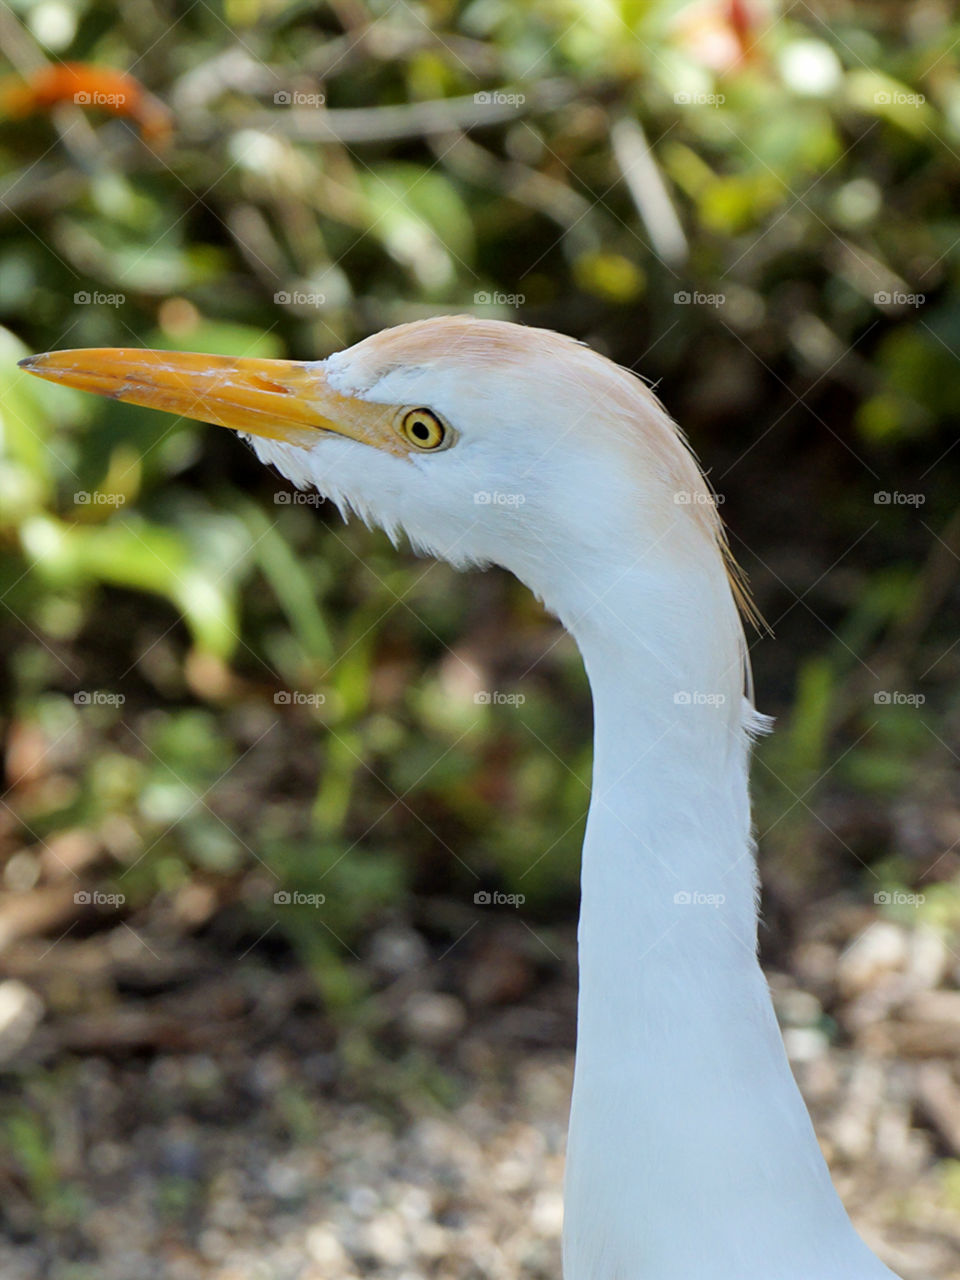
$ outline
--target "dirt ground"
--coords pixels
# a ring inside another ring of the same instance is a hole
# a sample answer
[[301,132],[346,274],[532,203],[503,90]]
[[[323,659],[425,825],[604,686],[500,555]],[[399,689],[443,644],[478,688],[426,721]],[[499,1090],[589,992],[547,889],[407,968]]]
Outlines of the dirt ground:
[[[375,994],[347,1019],[331,1018],[302,969],[256,951],[229,964],[202,939],[173,956],[151,951],[122,926],[55,947],[31,937],[11,948],[0,993],[0,1097],[7,1123],[0,1175],[4,1223],[0,1271],[5,1280],[343,1280],[358,1276],[396,1280],[554,1280],[559,1274],[563,1157],[572,1065],[574,999],[573,930],[551,933],[546,942],[561,960],[545,978],[531,962],[534,944],[514,920],[487,924],[458,952],[435,958],[425,937],[406,921],[387,925],[370,939],[366,961],[378,974]],[[931,930],[895,923],[840,898],[818,908],[784,970],[769,974],[789,1052],[841,1192],[867,1242],[906,1280],[949,1280],[960,1275],[960,1093],[953,1067],[960,1044],[958,959]]]

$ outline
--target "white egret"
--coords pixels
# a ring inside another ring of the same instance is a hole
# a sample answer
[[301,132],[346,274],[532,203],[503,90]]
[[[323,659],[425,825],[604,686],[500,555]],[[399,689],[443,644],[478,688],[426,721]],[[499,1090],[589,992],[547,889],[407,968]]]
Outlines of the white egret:
[[680,432],[642,381],[588,348],[553,332],[467,317],[438,317],[389,329],[315,363],[130,350],[78,350],[29,357],[23,366],[41,377],[235,429],[298,487],[314,487],[341,507],[455,566],[500,564],[526,583],[564,623],[579,645],[592,688],[595,718],[594,785],[583,851],[578,1032],[565,1187],[564,1268],[565,1280],[879,1280],[893,1276],[860,1241],[839,1201],[788,1063],[757,954],[757,887],[748,790],[750,739],[765,724],[744,692],[745,644],[738,606],[745,601],[712,495]]

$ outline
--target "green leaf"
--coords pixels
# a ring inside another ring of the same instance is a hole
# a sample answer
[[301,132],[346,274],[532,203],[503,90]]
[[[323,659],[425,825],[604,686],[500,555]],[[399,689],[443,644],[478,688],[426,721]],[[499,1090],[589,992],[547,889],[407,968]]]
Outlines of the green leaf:
[[459,267],[467,267],[473,258],[473,234],[470,214],[456,189],[441,173],[405,163],[383,164],[374,172],[360,174],[359,182],[366,199],[369,231],[380,240],[395,260],[411,273],[422,287],[433,293],[446,289],[455,281]]

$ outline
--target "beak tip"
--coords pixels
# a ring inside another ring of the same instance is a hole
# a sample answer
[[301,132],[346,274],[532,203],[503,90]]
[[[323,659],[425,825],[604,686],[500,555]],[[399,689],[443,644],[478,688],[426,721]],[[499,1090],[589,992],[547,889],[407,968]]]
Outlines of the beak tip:
[[17,361],[18,367],[29,370],[32,370],[40,359],[42,359],[42,355],[29,355]]

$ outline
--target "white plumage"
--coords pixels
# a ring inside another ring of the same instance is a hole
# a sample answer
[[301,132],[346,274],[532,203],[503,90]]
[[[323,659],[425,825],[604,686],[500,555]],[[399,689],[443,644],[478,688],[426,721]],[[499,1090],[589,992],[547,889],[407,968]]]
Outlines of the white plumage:
[[578,1034],[565,1192],[564,1273],[566,1280],[876,1280],[893,1275],[862,1244],[839,1202],[788,1064],[756,953],[757,889],[748,795],[749,738],[765,725],[744,693],[745,645],[737,604],[744,599],[709,488],[676,428],[643,382],[584,347],[554,333],[464,317],[441,317],[385,331],[319,362],[236,360],[135,351],[63,351],[23,362],[38,375],[232,427],[249,436],[258,454],[302,487],[314,486],[342,508],[457,566],[496,563],[515,573],[560,617],[579,645],[592,688],[595,711],[594,785],[583,853]]

